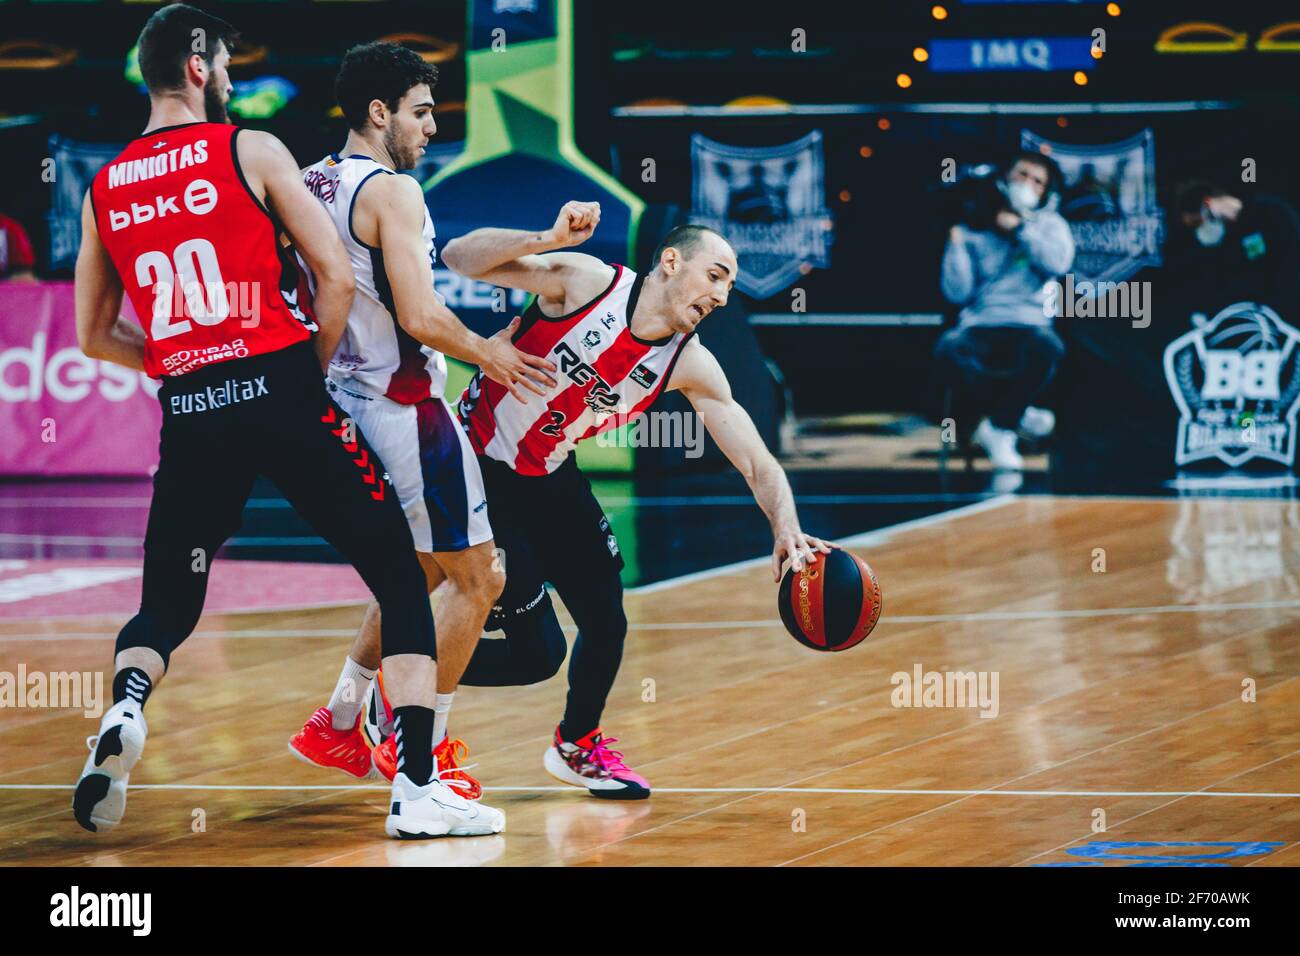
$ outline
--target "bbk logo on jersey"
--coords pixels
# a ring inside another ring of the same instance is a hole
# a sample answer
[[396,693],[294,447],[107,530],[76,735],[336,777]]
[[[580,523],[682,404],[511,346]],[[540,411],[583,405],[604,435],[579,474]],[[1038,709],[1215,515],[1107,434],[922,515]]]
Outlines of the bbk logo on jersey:
[[1164,352],[1165,375],[1181,415],[1176,451],[1178,466],[1216,457],[1233,469],[1256,457],[1292,466],[1295,459],[1297,410],[1300,405],[1300,331],[1283,322],[1274,310],[1251,301],[1230,304],[1203,325],[1172,341]]

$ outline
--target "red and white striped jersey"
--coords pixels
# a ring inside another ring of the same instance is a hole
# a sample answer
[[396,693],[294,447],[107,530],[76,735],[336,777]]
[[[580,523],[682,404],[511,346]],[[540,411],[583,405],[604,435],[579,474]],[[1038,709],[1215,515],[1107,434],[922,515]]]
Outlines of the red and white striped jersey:
[[621,265],[614,265],[615,275],[607,288],[592,303],[562,317],[545,316],[534,301],[525,312],[513,343],[523,352],[549,358],[557,365],[557,386],[546,398],[523,389],[524,401],[514,399],[503,386],[478,373],[462,395],[457,409],[476,452],[510,465],[518,474],[530,476],[549,474],[561,465],[579,441],[620,425],[645,412],[665,386],[679,354],[693,333],[678,333],[654,342],[637,338],[628,327],[644,278]]

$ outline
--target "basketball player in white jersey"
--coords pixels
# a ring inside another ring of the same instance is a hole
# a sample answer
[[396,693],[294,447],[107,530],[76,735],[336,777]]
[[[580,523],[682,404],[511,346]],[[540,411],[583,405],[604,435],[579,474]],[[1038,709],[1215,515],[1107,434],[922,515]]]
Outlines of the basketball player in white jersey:
[[567,647],[544,583],[553,585],[577,625],[565,711],[543,763],[554,777],[605,799],[640,799],[650,795],[650,783],[627,766],[601,730],[601,715],[619,667],[627,624],[622,608],[621,559],[613,529],[571,455],[578,442],[645,412],[663,390],[681,390],[721,450],[745,477],[773,532],[772,574],[779,581],[786,558],[798,569],[835,546],[802,532],[788,480],[743,407],[737,403],[717,359],[693,336],[698,323],[727,300],[738,270],[736,254],[721,235],[700,226],[682,226],[667,234],[645,275],[583,254],[555,251],[580,244],[592,235],[601,214],[597,203],[566,203],[551,229],[541,232],[486,228],[449,242],[444,251],[444,263],[464,276],[537,294],[513,340],[522,351],[556,361],[559,384],[543,394],[513,394],[479,375],[464,392],[458,410],[480,460],[492,517],[508,567],[506,586],[488,628],[503,628],[506,640],[480,641],[461,683],[490,686],[535,683],[556,673]]
[[[457,765],[465,745],[447,736],[447,717],[456,685],[505,580],[496,562],[483,485],[476,458],[443,395],[446,379],[444,352],[480,367],[484,375],[523,401],[525,388],[541,395],[554,384],[552,363],[517,350],[508,338],[518,322],[487,340],[465,328],[434,291],[432,268],[434,228],[418,181],[396,171],[414,168],[434,131],[432,89],[438,73],[414,52],[397,44],[380,42],[353,47],[345,56],[335,85],[338,102],[351,129],[344,147],[304,171],[304,182],[328,212],[351,259],[357,290],[344,334],[328,366],[327,388],[379,457],[406,514],[430,591],[446,581],[434,620],[440,657],[433,737],[438,775],[468,800],[477,800],[482,788]],[[362,705],[380,663],[378,606],[372,602],[332,697],[289,742],[291,753],[310,762],[366,778],[375,764],[391,780],[398,772],[396,746],[374,757],[359,728]],[[469,826],[451,829],[452,835],[475,835],[501,829]]]

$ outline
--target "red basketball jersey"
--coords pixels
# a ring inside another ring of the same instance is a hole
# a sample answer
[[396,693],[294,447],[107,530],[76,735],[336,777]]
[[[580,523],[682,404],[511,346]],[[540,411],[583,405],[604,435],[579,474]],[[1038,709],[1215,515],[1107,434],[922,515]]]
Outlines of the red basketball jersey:
[[293,254],[281,249],[272,215],[248,188],[235,154],[238,126],[200,122],[158,129],[131,142],[121,154],[98,172],[91,185],[91,200],[99,234],[146,332],[145,368],[155,378],[185,374],[204,365],[275,351],[308,339],[316,327],[303,294],[304,286]]
[[592,302],[568,315],[553,317],[543,314],[534,299],[513,342],[523,352],[551,359],[557,365],[559,385],[552,395],[542,397],[524,389],[522,402],[479,372],[461,396],[458,411],[476,453],[504,462],[521,475],[537,476],[551,473],[562,464],[579,441],[625,424],[646,412],[667,384],[681,351],[694,333],[676,333],[656,342],[636,338],[629,326],[645,277],[614,264],[615,274],[606,290]]

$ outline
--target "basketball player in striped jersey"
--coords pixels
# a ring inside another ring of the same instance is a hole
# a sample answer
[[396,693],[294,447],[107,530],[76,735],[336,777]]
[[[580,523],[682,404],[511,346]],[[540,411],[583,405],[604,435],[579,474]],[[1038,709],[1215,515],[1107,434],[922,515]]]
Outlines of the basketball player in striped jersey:
[[602,713],[620,664],[627,624],[622,605],[621,559],[614,531],[571,454],[577,443],[643,414],[664,390],[681,390],[719,447],[745,478],[771,525],[774,541],[771,566],[776,581],[787,558],[797,570],[834,546],[801,531],[789,482],[744,409],[736,402],[718,361],[694,336],[697,325],[727,300],[738,271],[736,254],[721,235],[700,226],[682,226],[668,233],[644,274],[584,254],[558,251],[582,243],[593,234],[601,214],[597,203],[569,202],[547,232],[482,228],[450,242],[443,252],[446,265],[465,276],[537,294],[513,337],[518,349],[556,362],[559,384],[544,395],[512,393],[479,374],[462,395],[458,410],[481,464],[492,518],[507,565],[506,585],[488,627],[504,629],[505,639],[481,641],[460,681],[468,685],[497,686],[535,683],[557,672],[567,646],[544,584],[553,585],[578,627],[568,673],[569,689],[565,710],[544,757],[544,766],[555,778],[606,799],[637,799],[649,796],[650,783],[628,767],[601,728]]
[[[519,351],[509,342],[514,325],[486,340],[467,329],[443,303],[433,286],[434,227],[418,181],[397,171],[414,168],[435,130],[432,93],[438,71],[414,52],[395,43],[377,42],[355,46],[345,54],[336,82],[336,97],[351,130],[343,147],[302,172],[305,184],[323,206],[349,255],[357,289],[342,338],[328,365],[327,389],[382,460],[407,517],[429,591],[444,583],[435,618],[439,663],[433,742],[440,779],[472,801],[482,795],[480,785],[459,766],[467,747],[446,732],[456,684],[504,582],[495,554],[482,479],[474,453],[443,394],[447,377],[443,352],[480,367],[485,377],[523,402],[525,388],[541,396],[555,383],[551,361]],[[391,781],[399,770],[395,738],[373,753],[360,731],[362,706],[380,664],[379,607],[372,602],[331,698],[289,742],[290,752],[302,759],[364,778],[376,769]]]
[[[74,819],[88,831],[111,830],[123,817],[130,773],[141,756],[147,735],[145,711],[175,652],[200,620],[212,557],[240,524],[242,509],[258,475],[269,477],[298,512],[351,562],[384,608],[384,649],[404,768],[394,781],[385,830],[392,837],[440,836],[456,830],[500,832],[505,816],[462,799],[434,773],[431,748],[437,671],[434,623],[408,525],[364,436],[348,439],[332,426],[343,416],[320,382],[322,363],[334,350],[353,299],[355,285],[342,245],[283,144],[270,134],[231,126],[225,109],[231,90],[227,69],[235,32],[229,24],[190,6],[175,3],[153,13],[139,36],[139,61],[151,101],[145,130],[95,176],[83,206],[81,244],[76,267],[76,322],[79,344],[87,355],[146,372],[161,381],[160,453],[145,539],[141,607],[117,636],[112,706],[104,715],[72,797]],[[313,316],[299,299],[299,271],[277,239],[286,232],[317,276]],[[130,298],[143,329],[118,316],[124,294]],[[255,312],[236,315],[235,304],[251,298]]]

